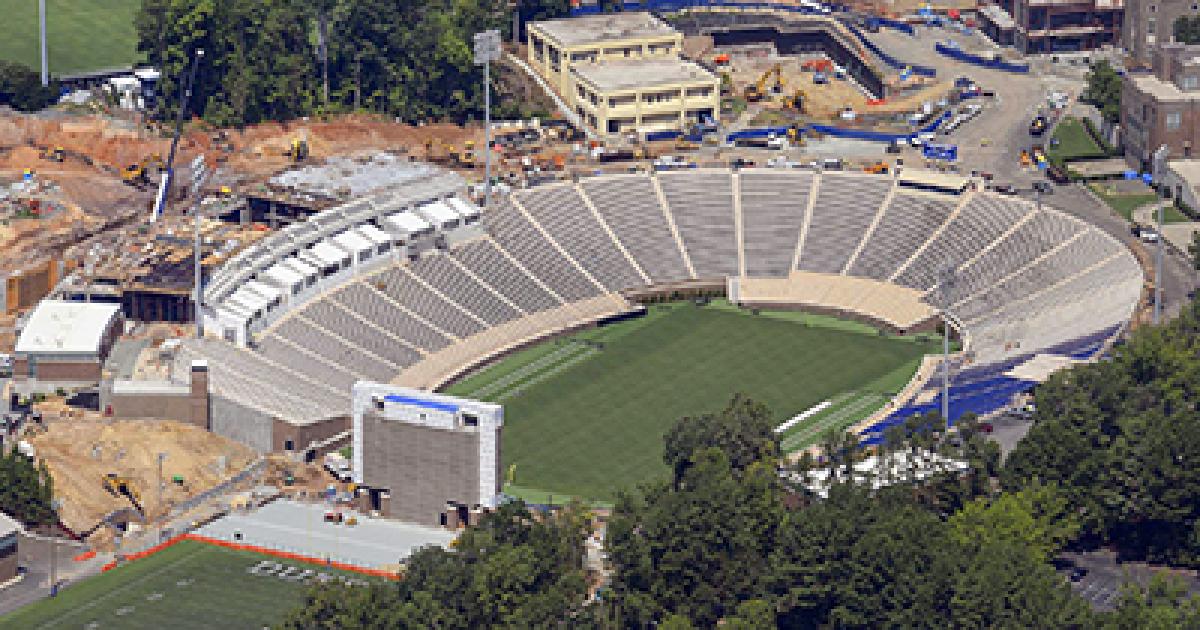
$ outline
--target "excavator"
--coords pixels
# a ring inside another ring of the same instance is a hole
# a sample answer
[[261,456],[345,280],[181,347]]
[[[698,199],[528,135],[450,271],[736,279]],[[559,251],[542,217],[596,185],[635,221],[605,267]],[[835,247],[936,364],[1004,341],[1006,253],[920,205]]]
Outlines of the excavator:
[[286,155],[295,162],[301,162],[307,159],[309,155],[309,147],[306,140],[302,138],[293,138]]
[[107,473],[103,479],[103,485],[106,491],[115,496],[124,496],[129,500],[139,513],[144,513],[141,501],[141,496],[139,492],[131,479],[119,475],[115,473]]
[[162,158],[157,154],[153,154],[143,158],[139,162],[126,166],[121,172],[122,181],[126,184],[140,188],[146,188],[150,183],[150,170],[155,169],[162,170]]
[[745,86],[743,97],[749,102],[757,102],[761,101],[767,97],[766,86],[772,74],[775,74],[775,82],[772,84],[771,93],[781,93],[783,88],[782,72],[781,65],[776,63],[773,67],[764,72],[755,83]]
[[804,113],[804,105],[807,99],[806,95],[802,90],[796,89],[792,95],[783,100],[783,107],[787,109],[792,109],[799,113]]
[[66,157],[66,149],[60,145],[52,148],[47,147],[42,150],[39,155],[40,159],[63,163]]

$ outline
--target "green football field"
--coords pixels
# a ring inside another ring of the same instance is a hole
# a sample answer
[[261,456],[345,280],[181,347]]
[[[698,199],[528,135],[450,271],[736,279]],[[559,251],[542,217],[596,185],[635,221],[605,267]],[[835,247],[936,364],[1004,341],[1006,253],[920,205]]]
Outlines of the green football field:
[[768,404],[778,424],[826,400],[830,406],[780,435],[786,450],[796,450],[817,441],[826,430],[844,428],[870,415],[909,381],[924,354],[941,351],[937,340],[882,336],[866,325],[796,312],[763,312],[756,315],[719,301],[705,307],[683,302],[652,306],[646,316],[593,329],[538,345],[516,354],[447,388],[447,393],[497,402],[506,407],[502,454],[505,476],[514,464],[514,481],[506,490],[529,500],[558,502],[570,495],[609,502],[617,490],[667,473],[662,460],[662,436],[679,417],[721,410],[736,391]]
[[290,567],[294,578],[305,570],[362,581],[370,579],[313,565],[282,560],[251,552],[232,550],[200,542],[183,541],[162,551],[64,589],[56,598],[43,600],[0,619],[0,629],[29,630],[57,628],[124,629],[240,628],[255,629],[280,623],[286,613],[303,601],[307,582],[279,575],[282,568]]
[[[136,49],[136,38],[133,21],[140,6],[140,0],[46,0],[48,54],[51,73],[56,75],[120,67],[128,67],[141,58]],[[22,63],[36,70],[40,69],[37,0],[0,0],[0,55],[0,59]]]

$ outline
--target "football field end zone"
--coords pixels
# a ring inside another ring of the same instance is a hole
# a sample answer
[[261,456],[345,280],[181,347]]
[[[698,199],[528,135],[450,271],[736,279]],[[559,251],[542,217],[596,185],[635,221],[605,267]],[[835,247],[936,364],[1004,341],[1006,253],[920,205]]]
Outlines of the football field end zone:
[[158,544],[143,551],[125,556],[123,561],[114,560],[101,567],[101,572],[106,572],[128,563],[151,556],[185,540],[203,543],[238,551],[246,551],[293,561],[341,570],[394,581],[400,579],[400,574],[387,571],[356,566],[347,563],[331,561],[315,557],[248,544],[231,542],[192,533],[185,533]]

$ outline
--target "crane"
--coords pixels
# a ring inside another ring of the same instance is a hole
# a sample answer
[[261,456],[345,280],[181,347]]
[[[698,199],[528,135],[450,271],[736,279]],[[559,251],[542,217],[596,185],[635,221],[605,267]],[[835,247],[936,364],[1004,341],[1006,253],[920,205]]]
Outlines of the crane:
[[166,163],[163,166],[163,177],[156,197],[152,221],[156,221],[161,215],[165,205],[167,194],[172,183],[174,160],[181,135],[182,127],[187,111],[199,63],[204,54],[204,49],[196,49],[190,70],[184,86],[178,113],[176,119],[175,128]]

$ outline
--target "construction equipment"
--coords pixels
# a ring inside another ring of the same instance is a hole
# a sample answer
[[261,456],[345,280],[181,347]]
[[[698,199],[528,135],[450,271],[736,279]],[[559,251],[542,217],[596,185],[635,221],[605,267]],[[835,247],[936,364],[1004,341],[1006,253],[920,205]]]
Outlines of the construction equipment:
[[145,513],[141,504],[141,496],[131,479],[119,475],[115,473],[107,473],[102,481],[106,491],[115,496],[124,496],[132,503],[139,513]]
[[804,113],[804,105],[807,99],[806,95],[802,90],[796,89],[791,96],[784,99],[783,104],[784,108],[788,109],[792,109],[799,113]]
[[889,172],[889,166],[886,162],[878,161],[863,168],[864,172],[876,174],[885,174]]
[[52,148],[47,147],[42,150],[39,156],[41,159],[58,162],[64,162],[66,157],[66,152],[64,148],[60,146],[57,146]]
[[767,95],[766,89],[767,83],[773,73],[775,80],[771,87],[771,92],[775,93],[779,93],[783,90],[782,71],[781,64],[777,63],[767,70],[753,83],[745,87],[743,96],[749,102],[758,102],[763,100]]
[[722,53],[717,55],[713,58],[714,64],[718,66],[727,66],[731,63],[731,59],[729,54]]
[[1032,161],[1029,151],[1022,149],[1019,156],[1020,165],[1024,167],[1030,166]]
[[307,159],[309,155],[309,147],[307,141],[302,138],[293,138],[287,152],[287,156],[296,162],[301,162]]
[[160,155],[153,154],[143,158],[139,162],[129,165],[122,169],[121,176],[122,180],[125,184],[134,186],[140,188],[146,188],[150,183],[150,170],[155,169],[161,172],[163,168]]

